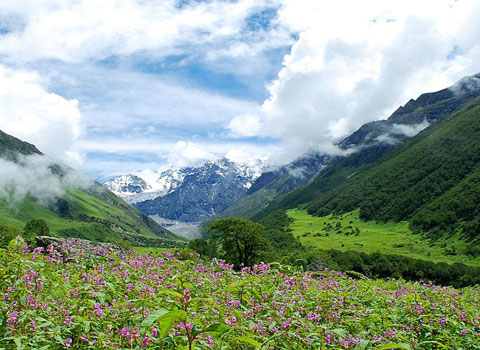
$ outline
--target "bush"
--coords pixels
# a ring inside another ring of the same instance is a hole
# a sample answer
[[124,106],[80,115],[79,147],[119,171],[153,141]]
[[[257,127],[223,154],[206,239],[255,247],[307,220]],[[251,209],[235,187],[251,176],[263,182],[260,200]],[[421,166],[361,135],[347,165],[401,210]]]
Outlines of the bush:
[[22,236],[23,232],[22,231],[19,227],[11,225],[0,223],[0,248],[7,248],[11,240],[18,236]]
[[25,240],[28,244],[34,244],[35,242],[35,237],[38,236],[45,236],[49,235],[50,231],[50,230],[45,220],[41,219],[34,219],[27,222],[27,223],[24,228],[24,231],[23,236]]

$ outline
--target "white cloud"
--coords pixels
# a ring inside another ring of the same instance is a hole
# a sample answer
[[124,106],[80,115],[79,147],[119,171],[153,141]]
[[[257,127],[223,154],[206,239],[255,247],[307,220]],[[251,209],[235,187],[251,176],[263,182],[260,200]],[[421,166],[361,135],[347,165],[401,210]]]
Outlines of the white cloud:
[[49,93],[43,85],[39,76],[34,72],[23,70],[15,70],[9,69],[0,64],[0,129],[21,139],[34,144],[43,152],[50,156],[55,157],[72,165],[79,165],[81,158],[73,147],[76,139],[80,134],[80,114],[77,100],[68,100],[54,93]]
[[[0,65],[0,128],[37,145],[45,152],[54,156],[79,158],[76,152],[114,154],[119,156],[111,162],[89,159],[88,170],[97,165],[103,174],[121,170],[129,171],[159,163],[180,164],[226,154],[237,160],[270,154],[270,162],[277,164],[287,162],[309,149],[338,152],[333,143],[366,122],[386,117],[400,105],[424,92],[445,88],[461,76],[480,72],[480,4],[475,0],[432,0],[416,1],[372,0],[365,2],[350,0],[329,1],[287,0],[193,1],[181,8],[176,0],[151,1],[147,0],[18,0],[0,2],[0,22],[10,33],[0,35],[0,61],[16,69],[12,70]],[[268,98],[260,109],[257,103],[202,90],[187,78],[183,81],[161,73],[147,74],[132,72],[136,63],[161,62],[166,56],[179,55],[178,67],[196,67],[199,63],[216,73],[230,73],[247,86],[258,75],[271,76],[271,51],[291,46],[276,79],[268,86]],[[247,23],[250,16],[267,8],[279,8],[278,15],[271,16],[271,25],[250,30]],[[265,138],[266,147],[244,139],[252,137]],[[113,58],[117,65],[99,65],[97,60]],[[151,160],[126,158],[136,152]],[[85,134],[77,143],[81,130],[79,108]],[[36,68],[39,73],[18,69],[27,66]],[[271,139],[282,139],[281,147]]]
[[332,143],[347,135],[366,122],[387,117],[400,105],[424,92],[439,90],[450,85],[463,75],[473,74],[480,71],[480,41],[479,2],[470,0],[390,1],[379,0],[364,2],[346,0],[333,2],[298,0],[284,0],[277,22],[299,33],[299,39],[292,47],[290,54],[284,57],[283,68],[269,87],[270,96],[265,102],[258,123],[263,126],[258,132],[258,136],[271,136],[283,139],[286,150],[293,157],[311,148],[332,152]]
[[0,14],[6,16],[16,16],[23,25],[20,30],[0,38],[0,51],[17,60],[27,61],[43,58],[53,58],[71,62],[80,62],[92,59],[100,59],[115,55],[129,55],[136,52],[147,51],[158,58],[183,52],[189,45],[193,45],[198,49],[204,46],[228,43],[237,54],[243,54],[242,50],[234,49],[240,47],[242,32],[245,28],[245,19],[251,14],[267,6],[275,6],[278,1],[273,0],[205,1],[199,2],[193,1],[180,8],[177,0],[148,1],[136,0],[104,0],[100,1],[82,0],[68,0],[64,1],[52,0],[19,0],[0,4]]
[[10,205],[16,205],[28,196],[36,198],[41,204],[45,205],[49,204],[56,199],[65,195],[65,186],[85,189],[90,187],[93,183],[93,181],[73,170],[63,166],[64,174],[62,179],[52,173],[51,167],[56,163],[50,158],[46,156],[34,155],[28,156],[20,157],[17,163],[9,161],[0,158],[0,198],[6,199]]
[[428,121],[427,122],[426,120],[421,123],[412,125],[394,124],[393,124],[391,132],[394,134],[400,135],[404,135],[408,137],[413,137],[426,128],[430,125]]
[[245,114],[243,115],[239,115],[232,119],[228,125],[228,128],[232,137],[240,138],[244,137],[248,137],[257,136],[261,129],[261,122],[259,117],[254,115]]

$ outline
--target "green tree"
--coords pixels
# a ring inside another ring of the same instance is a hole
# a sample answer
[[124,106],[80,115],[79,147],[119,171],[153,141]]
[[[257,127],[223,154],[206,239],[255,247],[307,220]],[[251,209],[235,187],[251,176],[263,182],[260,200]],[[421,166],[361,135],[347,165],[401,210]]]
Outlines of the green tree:
[[34,243],[35,237],[38,236],[44,236],[49,234],[50,230],[45,220],[41,219],[33,219],[28,222],[27,223],[24,228],[24,232],[23,236],[28,243],[30,244]]
[[216,220],[211,223],[207,230],[211,233],[210,240],[219,242],[221,246],[221,257],[227,261],[236,265],[237,267],[241,265],[247,266],[251,265],[259,254],[268,244],[267,240],[263,237],[264,227],[247,219],[237,218],[226,218]]
[[200,254],[200,255],[204,257],[206,256],[210,257],[211,255],[211,250],[207,240],[201,239],[197,239],[191,240],[188,244],[188,248],[193,250]]

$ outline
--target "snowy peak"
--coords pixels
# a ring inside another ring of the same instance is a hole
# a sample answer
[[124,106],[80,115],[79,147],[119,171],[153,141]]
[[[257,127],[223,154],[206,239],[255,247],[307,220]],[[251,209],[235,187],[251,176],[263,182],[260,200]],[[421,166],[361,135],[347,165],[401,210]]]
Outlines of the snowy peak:
[[162,197],[176,190],[181,184],[184,180],[186,176],[194,172],[194,168],[182,168],[180,169],[170,169],[165,171],[160,174],[158,178],[152,186],[158,194],[158,197]]
[[147,191],[152,188],[141,178],[135,175],[128,174],[130,175],[123,175],[116,177],[111,180],[104,183],[104,184],[109,190],[118,195],[128,195],[142,193]]
[[160,173],[158,177],[155,181],[148,182],[140,177],[135,175],[125,175],[119,176],[105,183],[107,188],[124,199],[131,204],[165,197],[177,191],[183,187],[183,193],[186,186],[194,182],[199,186],[203,186],[209,189],[212,185],[229,183],[247,190],[251,187],[253,183],[262,173],[262,162],[257,162],[252,166],[233,162],[225,158],[221,158],[215,161],[209,161],[198,167],[186,167],[178,169],[169,169]]
[[225,158],[221,158],[215,161],[209,161],[196,168],[184,168],[177,170],[170,170],[162,173],[156,182],[163,186],[164,195],[152,199],[134,202],[134,207],[147,214],[170,220],[177,220],[185,222],[199,222],[221,211],[246,194],[249,189],[260,174],[260,168],[235,163]]

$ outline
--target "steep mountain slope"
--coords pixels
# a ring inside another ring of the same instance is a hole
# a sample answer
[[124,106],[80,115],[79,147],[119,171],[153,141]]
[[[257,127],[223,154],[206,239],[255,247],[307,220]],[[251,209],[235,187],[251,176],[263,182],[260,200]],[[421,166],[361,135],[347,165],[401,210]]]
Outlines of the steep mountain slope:
[[268,207],[256,214],[254,218],[259,219],[278,209],[293,208],[312,201],[328,192],[357,175],[363,168],[387,155],[393,150],[397,148],[425,126],[439,122],[453,112],[459,109],[480,94],[480,74],[462,79],[450,88],[434,93],[423,94],[416,100],[411,100],[404,106],[396,110],[388,120],[370,123],[366,124],[350,136],[340,142],[339,146],[344,149],[350,149],[354,152],[345,157],[338,157],[332,158],[325,168],[320,171],[310,183],[290,193],[275,200]]
[[22,141],[12,136],[7,134],[0,130],[0,157],[9,160],[16,160],[19,154],[23,155],[42,154],[34,145]]
[[309,181],[330,159],[331,157],[327,155],[316,153],[311,153],[277,169],[264,172],[253,184],[244,197],[241,198],[226,209],[213,217],[214,219],[224,217],[239,217],[250,218],[258,212],[268,206],[273,200],[279,196],[290,192]]
[[359,173],[343,184],[317,198],[308,205],[309,212],[315,215],[322,215],[328,212],[346,212],[360,207],[360,218],[382,220],[412,220],[414,227],[429,231],[436,229],[439,233],[445,231],[452,233],[458,229],[469,233],[469,238],[480,237],[478,228],[479,214],[475,204],[480,192],[478,181],[480,169],[480,96],[443,121],[431,127],[377,163]]
[[[4,175],[9,175],[7,171],[17,171],[19,176],[26,173],[35,175],[28,181],[16,182],[14,175],[1,182],[0,197],[0,222],[23,227],[30,219],[41,218],[46,221],[53,235],[86,238],[100,241],[125,239],[135,243],[144,243],[148,242],[156,244],[167,239],[178,239],[175,235],[159,226],[156,222],[129,205],[99,184],[92,182],[88,183],[83,176],[78,175],[71,169],[51,162],[35,147],[0,131],[0,156],[3,166]],[[73,186],[70,176],[83,180],[82,185],[77,187]],[[54,192],[54,195],[43,198],[43,193]],[[37,168],[30,169],[33,160]],[[36,190],[30,192],[29,185]]]
[[165,195],[154,199],[135,203],[134,206],[144,213],[151,215],[157,215],[162,218],[187,222],[196,222],[204,220],[221,211],[246,194],[253,181],[257,176],[253,170],[247,167],[240,166],[224,158],[217,161],[211,161],[198,168],[189,168],[189,170],[184,172],[184,176],[181,182],[171,191]]

